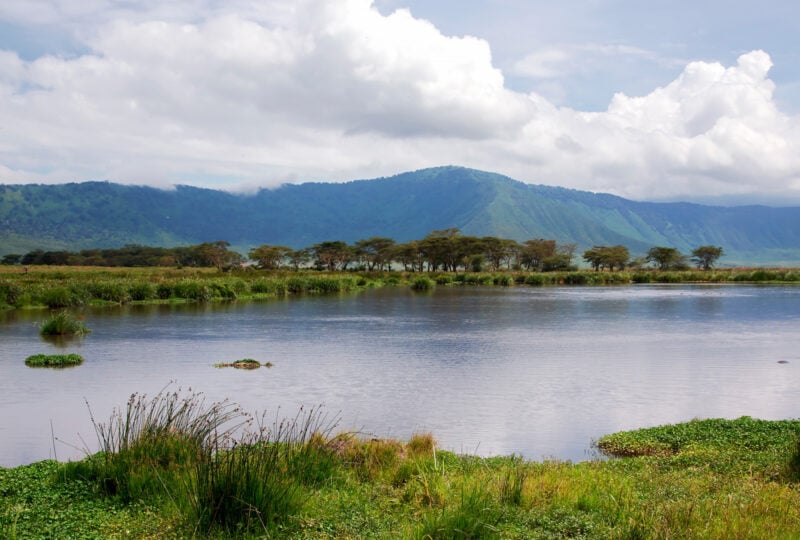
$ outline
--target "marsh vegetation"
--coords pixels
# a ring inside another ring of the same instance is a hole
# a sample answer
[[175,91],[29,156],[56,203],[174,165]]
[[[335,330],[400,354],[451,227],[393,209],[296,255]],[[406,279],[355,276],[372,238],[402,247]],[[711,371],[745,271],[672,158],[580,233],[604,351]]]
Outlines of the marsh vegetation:
[[229,402],[206,405],[201,395],[165,391],[151,398],[135,395],[106,422],[94,424],[102,450],[80,461],[61,464],[49,460],[13,469],[0,469],[0,534],[8,538],[56,536],[78,538],[119,536],[173,538],[339,538],[343,537],[418,538],[787,538],[800,532],[800,489],[798,476],[800,421],[763,421],[745,417],[734,420],[712,419],[615,434],[599,439],[599,448],[615,458],[577,463],[555,461],[531,462],[515,456],[485,458],[442,451],[431,434],[418,434],[405,441],[366,437],[336,431],[336,421],[315,410],[302,410],[290,418],[251,417]]

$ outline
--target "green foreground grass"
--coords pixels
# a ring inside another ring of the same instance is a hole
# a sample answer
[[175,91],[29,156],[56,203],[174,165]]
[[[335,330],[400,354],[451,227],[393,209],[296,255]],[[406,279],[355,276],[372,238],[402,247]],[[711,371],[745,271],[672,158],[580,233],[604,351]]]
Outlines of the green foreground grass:
[[800,269],[742,269],[669,271],[641,270],[606,272],[583,271],[567,272],[524,272],[520,271],[468,273],[358,272],[320,272],[308,270],[294,271],[265,271],[246,269],[223,273],[212,269],[61,267],[21,267],[0,266],[0,308],[40,308],[59,309],[93,305],[119,305],[123,304],[230,301],[240,299],[280,298],[299,295],[341,293],[386,286],[407,286],[413,290],[427,291],[439,286],[492,286],[619,285],[649,283],[800,283]]
[[333,433],[335,424],[312,410],[274,423],[255,421],[255,428],[235,437],[233,431],[253,421],[229,403],[205,407],[198,397],[166,392],[152,399],[133,396],[126,409],[96,427],[103,451],[78,462],[63,464],[47,461],[0,471],[0,538],[611,538],[797,538],[800,534],[800,498],[798,444],[800,421],[763,421],[745,417],[734,420],[711,419],[616,434],[601,438],[597,445],[607,453],[626,457],[575,463],[554,461],[532,462],[514,456],[483,458],[438,450],[431,434],[416,435],[404,442]]

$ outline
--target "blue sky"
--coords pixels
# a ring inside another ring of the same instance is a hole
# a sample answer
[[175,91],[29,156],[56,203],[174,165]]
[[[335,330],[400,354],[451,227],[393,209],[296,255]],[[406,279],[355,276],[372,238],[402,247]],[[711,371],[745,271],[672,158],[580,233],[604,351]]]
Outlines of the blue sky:
[[522,181],[613,193],[640,200],[682,200],[742,203],[800,204],[800,16],[796,2],[575,0],[566,3],[536,0],[256,0],[5,0],[0,9],[0,183],[61,182],[106,179],[117,182],[166,186],[181,183],[236,190],[315,180],[339,181],[388,175],[429,166],[456,164],[507,174]]

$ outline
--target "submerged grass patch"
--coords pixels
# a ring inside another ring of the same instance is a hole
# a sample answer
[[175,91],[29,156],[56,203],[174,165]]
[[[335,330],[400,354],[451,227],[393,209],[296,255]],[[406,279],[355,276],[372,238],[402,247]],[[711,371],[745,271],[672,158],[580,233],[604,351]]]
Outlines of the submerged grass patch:
[[30,356],[25,360],[25,364],[30,367],[69,367],[79,365],[84,361],[82,356],[72,353],[74,354],[52,354],[54,355],[39,354]]
[[274,365],[272,362],[268,362],[262,363],[256,360],[247,358],[248,359],[243,359],[237,360],[231,363],[220,363],[214,364],[214,367],[219,368],[234,367],[232,368],[249,370],[256,369],[261,367],[270,368]]

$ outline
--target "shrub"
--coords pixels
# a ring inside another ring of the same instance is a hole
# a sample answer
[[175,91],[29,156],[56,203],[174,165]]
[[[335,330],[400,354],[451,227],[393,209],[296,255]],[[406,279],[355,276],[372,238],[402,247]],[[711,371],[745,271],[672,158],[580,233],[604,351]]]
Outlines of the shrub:
[[41,324],[40,335],[50,336],[71,335],[84,335],[90,333],[83,322],[65,310],[52,315]]
[[83,358],[77,354],[60,354],[52,355],[38,354],[30,356],[25,360],[25,364],[30,367],[67,367],[79,365],[83,362]]

